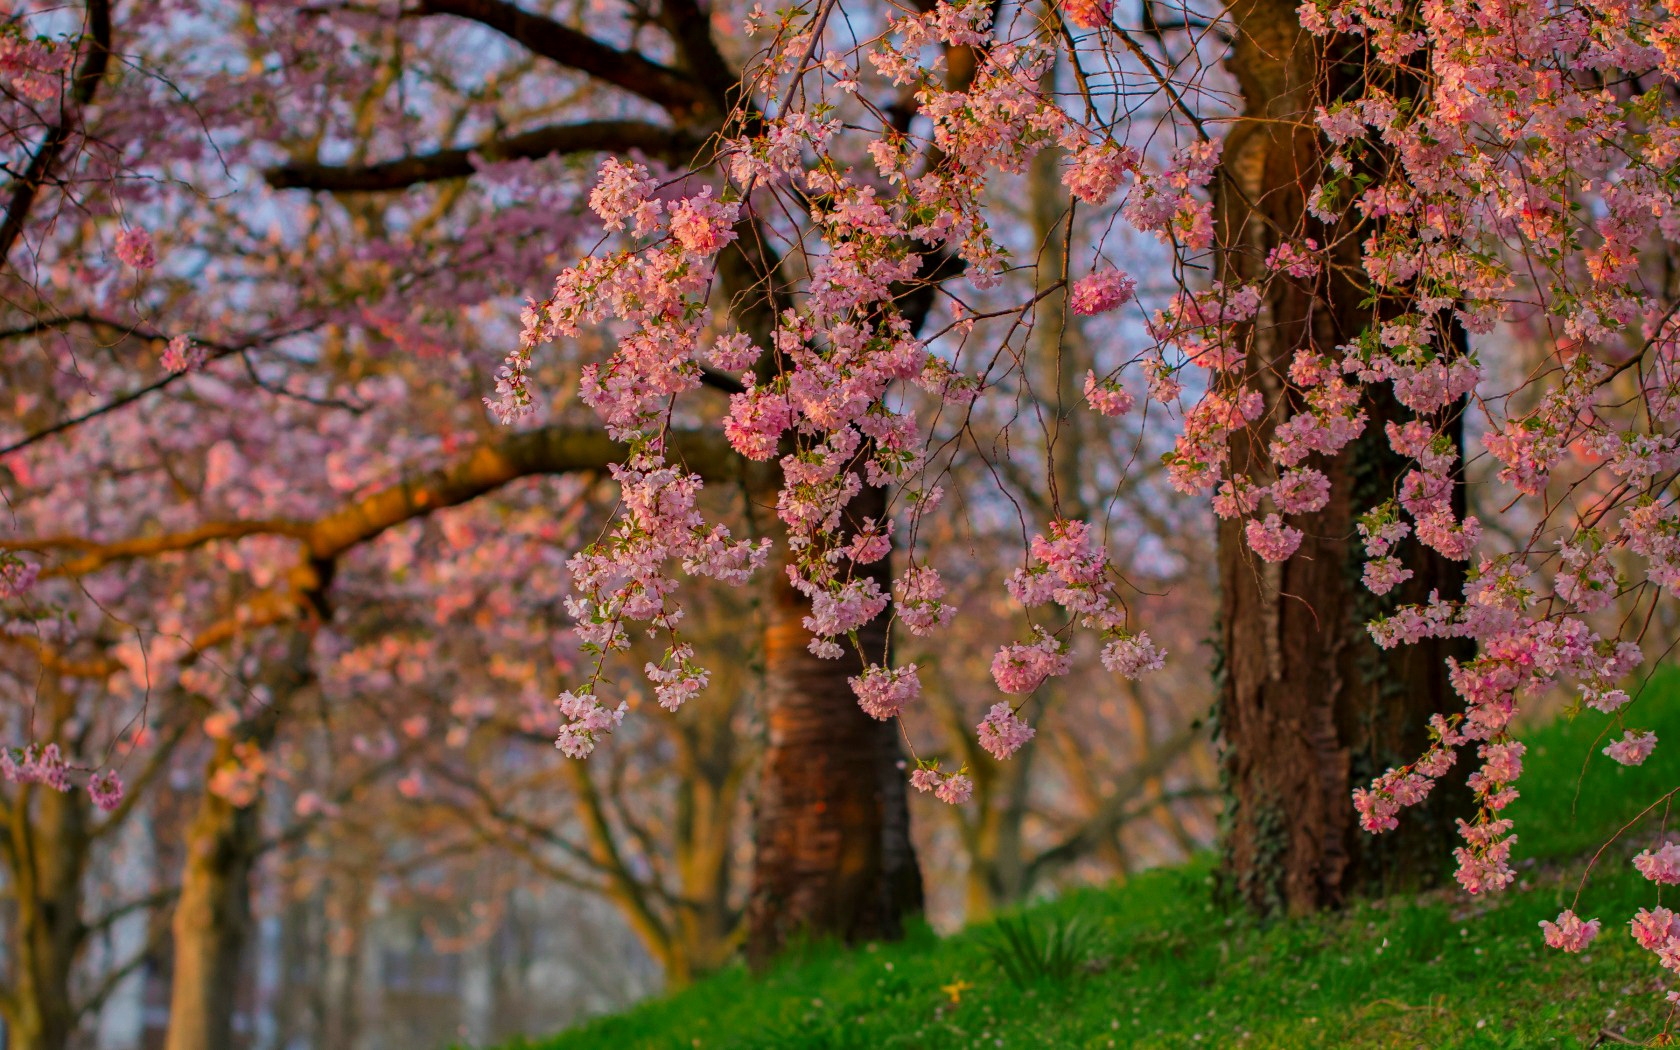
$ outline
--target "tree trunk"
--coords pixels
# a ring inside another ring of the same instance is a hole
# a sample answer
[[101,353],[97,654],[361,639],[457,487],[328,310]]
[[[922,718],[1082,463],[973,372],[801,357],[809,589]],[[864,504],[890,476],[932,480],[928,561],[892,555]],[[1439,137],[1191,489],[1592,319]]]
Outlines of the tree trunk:
[[[1306,534],[1297,554],[1282,563],[1264,563],[1247,548],[1240,519],[1222,521],[1218,533],[1221,609],[1218,725],[1229,804],[1224,827],[1224,886],[1230,894],[1261,913],[1302,913],[1338,905],[1350,895],[1413,887],[1439,878],[1450,849],[1453,811],[1463,796],[1445,788],[1409,813],[1400,830],[1377,838],[1360,830],[1350,799],[1352,789],[1389,767],[1411,761],[1427,747],[1426,718],[1451,706],[1444,659],[1462,647],[1440,640],[1383,651],[1367,636],[1364,621],[1393,605],[1422,601],[1431,590],[1456,597],[1464,579],[1463,567],[1409,542],[1405,557],[1414,579],[1379,600],[1359,582],[1364,549],[1354,527],[1360,514],[1393,495],[1406,463],[1389,449],[1383,424],[1400,416],[1390,394],[1367,392],[1364,435],[1330,460],[1311,460],[1332,482],[1329,506],[1292,522]],[[1305,201],[1320,179],[1322,151],[1312,120],[1316,86],[1333,94],[1355,66],[1326,57],[1336,43],[1317,40],[1300,27],[1293,0],[1244,0],[1229,11],[1238,32],[1227,66],[1240,83],[1247,110],[1226,141],[1215,197],[1222,278],[1228,286],[1258,278],[1279,232],[1338,246],[1315,281],[1273,280],[1259,316],[1239,334],[1246,344],[1248,383],[1268,400],[1262,423],[1230,438],[1231,470],[1265,480],[1276,473],[1267,453],[1272,427],[1289,414],[1281,379],[1297,350],[1308,347],[1339,360],[1335,347],[1353,341],[1375,318],[1364,290],[1349,277],[1362,274],[1357,236],[1326,227],[1306,213]]]
[[[862,711],[846,680],[863,669],[855,652],[837,660],[820,660],[806,649],[811,636],[802,623],[810,605],[789,586],[783,566],[776,565],[765,636],[767,749],[763,760],[755,809],[755,863],[748,912],[747,953],[753,965],[761,965],[797,935],[837,937],[848,943],[901,936],[903,917],[922,909],[921,879],[909,834],[906,781],[895,723],[875,721]],[[885,517],[885,492],[866,487],[848,510],[853,520]],[[887,639],[884,614],[856,632],[865,653],[883,653]],[[875,573],[884,590],[890,582],[888,559],[858,570]]]
[[[218,1050],[231,1046],[232,1028],[246,947],[252,934],[251,876],[261,849],[261,791],[248,806],[240,807],[205,788],[187,836],[180,894],[172,920],[173,968],[166,1050]],[[206,786],[219,766],[233,760],[235,739],[265,750],[274,742],[284,707],[310,679],[309,650],[312,630],[293,631],[283,661],[275,670],[270,703],[239,726],[234,734],[217,742],[205,773]]]
[[[166,1050],[217,1050],[231,1045],[232,1025],[243,952],[250,930],[249,880],[259,841],[259,804],[241,808],[206,790],[189,830],[180,895],[172,922],[174,964]],[[220,741],[206,777],[231,757],[231,741]]]
[[[14,800],[16,817],[9,851],[14,876],[13,895],[18,905],[13,942],[18,952],[10,964],[14,982],[13,1007],[4,1045],[10,1050],[65,1050],[75,1032],[77,1017],[71,994],[71,977],[84,937],[82,875],[89,847],[85,794],[24,786]],[[31,815],[31,794],[37,803]]]

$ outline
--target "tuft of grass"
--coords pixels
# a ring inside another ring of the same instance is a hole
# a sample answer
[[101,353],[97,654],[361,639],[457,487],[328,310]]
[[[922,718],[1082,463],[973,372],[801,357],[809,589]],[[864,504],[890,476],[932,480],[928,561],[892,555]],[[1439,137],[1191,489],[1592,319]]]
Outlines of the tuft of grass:
[[[1083,889],[943,938],[920,926],[903,941],[850,950],[813,944],[760,978],[732,967],[690,988],[522,1047],[533,1050],[814,1050],[1057,1048],[1061,1050],[1230,1047],[1274,1050],[1412,1048],[1530,1048],[1652,1044],[1670,1022],[1660,967],[1627,936],[1626,917],[1655,901],[1654,887],[1634,872],[1628,859],[1670,827],[1663,805],[1636,819],[1652,800],[1680,785],[1680,672],[1663,671],[1623,713],[1627,727],[1654,729],[1662,742],[1644,767],[1624,770],[1596,753],[1622,730],[1604,733],[1608,719],[1591,712],[1524,733],[1529,749],[1517,805],[1519,881],[1501,895],[1475,900],[1454,889],[1354,904],[1337,914],[1267,925],[1216,908],[1211,895],[1212,858],[1135,876],[1123,886]],[[1606,926],[1586,954],[1567,955],[1544,948],[1536,923],[1569,906]],[[1102,967],[1082,966],[1097,947],[1113,955]],[[1588,870],[1588,857],[1620,830],[1621,835]]]
[[1080,974],[1093,960],[1093,946],[1096,930],[1076,915],[1050,922],[1041,942],[1036,931],[1037,925],[1029,915],[999,917],[994,926],[994,935],[982,942],[983,949],[1000,971],[1019,989],[1042,983],[1065,984]]

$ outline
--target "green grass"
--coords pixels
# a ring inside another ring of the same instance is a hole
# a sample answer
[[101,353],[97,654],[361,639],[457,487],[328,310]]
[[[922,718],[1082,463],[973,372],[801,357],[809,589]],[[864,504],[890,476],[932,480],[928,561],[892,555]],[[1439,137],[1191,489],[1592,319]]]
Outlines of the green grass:
[[[1453,891],[1356,905],[1337,915],[1266,926],[1216,908],[1210,897],[1210,861],[1142,874],[1122,887],[1083,889],[1018,913],[1011,924],[982,923],[943,939],[922,928],[900,943],[847,951],[831,946],[810,947],[760,978],[732,968],[689,989],[527,1046],[547,1050],[691,1048],[742,1050],[1009,1047],[1519,1048],[1592,1046],[1603,1028],[1640,1043],[1661,1036],[1669,1012],[1659,993],[1661,970],[1626,934],[1625,918],[1654,899],[1653,887],[1631,870],[1626,840],[1605,851],[1593,871],[1577,911],[1604,919],[1605,929],[1588,953],[1573,957],[1543,948],[1536,923],[1570,903],[1590,853],[1680,778],[1680,672],[1666,672],[1629,710],[1629,724],[1656,729],[1664,742],[1644,768],[1623,769],[1599,757],[1580,772],[1607,720],[1593,713],[1532,732],[1518,819],[1521,881],[1503,895],[1475,901]],[[1069,977],[1063,957],[1038,968],[1019,957],[1022,923],[1037,950],[1072,943],[1085,960]],[[1648,840],[1666,816],[1659,809],[1623,838]]]

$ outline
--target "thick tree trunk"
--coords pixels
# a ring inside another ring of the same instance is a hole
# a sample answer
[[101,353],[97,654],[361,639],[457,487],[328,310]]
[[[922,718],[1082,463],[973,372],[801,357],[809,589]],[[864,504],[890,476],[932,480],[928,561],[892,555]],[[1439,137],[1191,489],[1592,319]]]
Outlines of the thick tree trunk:
[[[748,914],[747,953],[759,965],[798,935],[838,937],[848,943],[899,937],[904,917],[922,908],[922,881],[909,835],[906,783],[895,723],[875,721],[862,711],[846,680],[862,670],[854,652],[839,660],[820,660],[806,649],[811,636],[802,623],[810,605],[791,588],[780,565],[775,567],[765,638],[767,749],[763,760],[755,809],[756,855]],[[885,493],[867,487],[848,510],[855,520],[885,515]],[[884,616],[857,631],[865,652],[884,652],[887,624]],[[889,581],[886,560],[871,566],[885,589]]]
[[[1240,520],[1223,521],[1218,532],[1221,612],[1218,722],[1229,801],[1224,837],[1226,888],[1259,911],[1301,913],[1337,905],[1350,895],[1418,885],[1440,877],[1452,837],[1451,811],[1462,797],[1447,789],[1410,812],[1400,831],[1376,838],[1359,830],[1350,791],[1378,773],[1415,758],[1427,745],[1425,719],[1451,705],[1444,658],[1458,647],[1436,641],[1383,652],[1362,626],[1375,612],[1422,599],[1433,589],[1450,598],[1460,592],[1464,567],[1408,544],[1413,580],[1378,600],[1360,582],[1363,549],[1355,527],[1359,514],[1393,496],[1406,464],[1388,448],[1383,423],[1400,415],[1386,393],[1365,403],[1370,416],[1363,436],[1334,458],[1309,461],[1331,479],[1330,504],[1294,522],[1306,535],[1298,552],[1284,563],[1266,564],[1247,549]],[[1275,280],[1259,315],[1246,332],[1249,384],[1267,395],[1267,415],[1256,429],[1232,436],[1232,471],[1265,479],[1276,473],[1267,451],[1272,426],[1289,415],[1281,380],[1297,350],[1309,347],[1339,360],[1335,347],[1353,341],[1374,319],[1363,289],[1350,278],[1362,274],[1357,237],[1340,237],[1306,214],[1305,199],[1319,182],[1321,154],[1311,112],[1347,67],[1325,60],[1326,45],[1300,28],[1293,0],[1245,0],[1230,9],[1238,34],[1228,66],[1241,85],[1248,110],[1227,139],[1216,195],[1216,223],[1226,284],[1255,279],[1280,234],[1340,245],[1316,282]]]
[[[218,1050],[231,1045],[233,1018],[243,953],[250,931],[249,880],[259,841],[259,806],[240,807],[206,790],[189,830],[180,894],[172,924],[174,964],[166,1050]],[[223,740],[209,771],[231,756],[231,744]]]

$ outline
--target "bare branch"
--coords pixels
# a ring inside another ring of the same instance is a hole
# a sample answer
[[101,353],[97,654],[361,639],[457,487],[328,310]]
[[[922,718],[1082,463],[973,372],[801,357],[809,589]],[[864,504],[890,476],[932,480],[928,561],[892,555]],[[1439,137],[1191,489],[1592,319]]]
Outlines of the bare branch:
[[275,189],[297,188],[338,193],[391,191],[433,182],[470,177],[477,169],[475,157],[490,161],[519,160],[578,153],[638,151],[677,164],[687,161],[703,142],[684,129],[631,120],[604,120],[547,126],[519,134],[490,140],[472,148],[452,148],[361,166],[339,166],[299,162],[265,170],[264,179]]
[[506,36],[540,56],[652,101],[676,116],[694,117],[710,108],[707,95],[680,72],[633,53],[621,51],[550,18],[532,13],[504,0],[419,0],[412,11],[419,15],[449,15],[479,23]]

